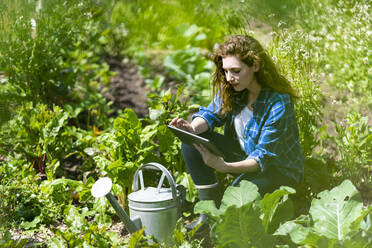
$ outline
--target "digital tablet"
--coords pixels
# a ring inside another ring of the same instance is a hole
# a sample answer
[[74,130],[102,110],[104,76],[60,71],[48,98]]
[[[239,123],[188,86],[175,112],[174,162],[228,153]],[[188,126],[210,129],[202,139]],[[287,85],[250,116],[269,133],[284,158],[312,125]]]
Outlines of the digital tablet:
[[167,125],[170,130],[183,142],[187,144],[191,145],[195,143],[201,144],[203,145],[210,150],[210,151],[219,156],[223,156],[222,152],[212,143],[211,144],[210,140],[194,134],[178,128],[170,125]]

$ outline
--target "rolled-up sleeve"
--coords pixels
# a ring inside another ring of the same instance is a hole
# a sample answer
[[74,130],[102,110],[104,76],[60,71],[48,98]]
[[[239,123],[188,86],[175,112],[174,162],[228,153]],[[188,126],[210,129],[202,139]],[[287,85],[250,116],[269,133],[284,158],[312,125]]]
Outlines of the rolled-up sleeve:
[[219,113],[221,106],[222,102],[218,96],[216,96],[212,102],[206,107],[200,107],[199,111],[192,116],[192,120],[196,117],[200,117],[204,119],[207,123],[209,127],[209,130],[213,130],[215,126],[221,126],[225,123],[226,115],[220,115]]

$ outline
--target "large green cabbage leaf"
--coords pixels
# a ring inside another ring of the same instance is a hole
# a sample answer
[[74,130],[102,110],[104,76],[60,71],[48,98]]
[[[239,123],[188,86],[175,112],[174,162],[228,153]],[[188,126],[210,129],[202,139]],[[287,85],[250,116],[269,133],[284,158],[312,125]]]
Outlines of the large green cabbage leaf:
[[265,227],[266,232],[272,233],[278,228],[280,224],[292,219],[294,214],[294,210],[293,203],[288,196],[290,194],[294,194],[296,191],[292,188],[286,186],[282,186],[277,190],[270,194],[266,194],[261,202],[261,207],[264,214],[262,220]]
[[225,213],[226,209],[231,206],[240,207],[248,203],[250,203],[256,200],[260,200],[261,198],[256,185],[250,182],[246,181],[242,181],[239,187],[235,187],[231,186],[227,188],[222,199],[221,204],[219,209],[217,209],[213,201],[202,201],[197,203],[195,207],[195,213],[206,213],[211,216],[217,218],[221,215]]
[[350,229],[350,225],[361,215],[363,206],[361,195],[349,180],[345,180],[342,184],[334,188],[330,191],[327,190],[319,193],[318,198],[313,200],[309,212],[314,222],[314,231],[319,234],[331,239],[344,240]]
[[343,183],[329,191],[327,190],[320,193],[317,198],[312,201],[308,216],[301,216],[295,220],[286,222],[278,228],[274,235],[284,236],[288,234],[294,243],[304,245],[311,245],[311,247],[325,247],[329,248],[334,247],[371,247],[372,241],[371,215],[372,207],[363,208],[361,196],[357,190],[349,180],[345,180]]
[[195,209],[195,213],[206,213],[215,221],[212,221],[211,235],[216,241],[217,246],[224,247],[273,247],[276,237],[270,234],[282,223],[289,220],[293,217],[293,206],[291,201],[287,196],[296,192],[291,187],[282,187],[270,194],[266,194],[262,200],[256,185],[248,181],[243,180],[238,187],[228,187],[224,194],[220,208],[217,209],[213,201],[203,201],[196,204]]

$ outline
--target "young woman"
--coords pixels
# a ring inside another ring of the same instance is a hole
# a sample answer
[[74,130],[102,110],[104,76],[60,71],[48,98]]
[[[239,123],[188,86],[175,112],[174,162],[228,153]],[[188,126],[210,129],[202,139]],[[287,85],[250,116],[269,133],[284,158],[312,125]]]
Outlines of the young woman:
[[[299,142],[299,133],[295,115],[293,101],[298,97],[287,79],[280,75],[273,62],[256,39],[246,35],[235,35],[230,37],[214,51],[213,58],[216,68],[212,78],[214,100],[206,107],[201,107],[199,111],[193,115],[192,122],[177,118],[173,119],[170,124],[180,128],[207,138],[216,144],[224,154],[222,158],[217,156],[201,145],[194,144],[193,146],[182,144],[182,150],[186,166],[198,190],[199,200],[214,200],[218,206],[220,199],[218,183],[215,172],[238,174],[233,185],[237,185],[240,180],[248,180],[257,185],[261,195],[271,192],[283,185],[295,187],[299,184],[303,176],[304,157]],[[224,135],[213,132],[214,127],[224,125]],[[202,215],[197,221],[189,226],[189,229],[205,221],[206,216]]]

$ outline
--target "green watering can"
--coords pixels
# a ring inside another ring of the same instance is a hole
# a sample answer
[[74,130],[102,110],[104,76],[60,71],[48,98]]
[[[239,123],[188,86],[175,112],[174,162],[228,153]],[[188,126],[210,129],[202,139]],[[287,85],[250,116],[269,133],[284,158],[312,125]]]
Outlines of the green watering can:
[[[133,192],[128,195],[129,203],[129,217],[111,193],[112,183],[111,179],[107,177],[101,178],[94,183],[91,192],[94,197],[106,197],[120,218],[124,223],[131,234],[145,227],[145,235],[153,235],[158,241],[165,241],[172,236],[177,221],[181,216],[182,210],[182,206],[185,200],[186,190],[182,185],[176,185],[170,173],[163,165],[153,162],[140,166],[135,173],[133,183]],[[162,171],[162,174],[157,187],[145,187],[142,172],[143,169]],[[162,188],[163,183],[165,178],[167,178],[170,188]]]

